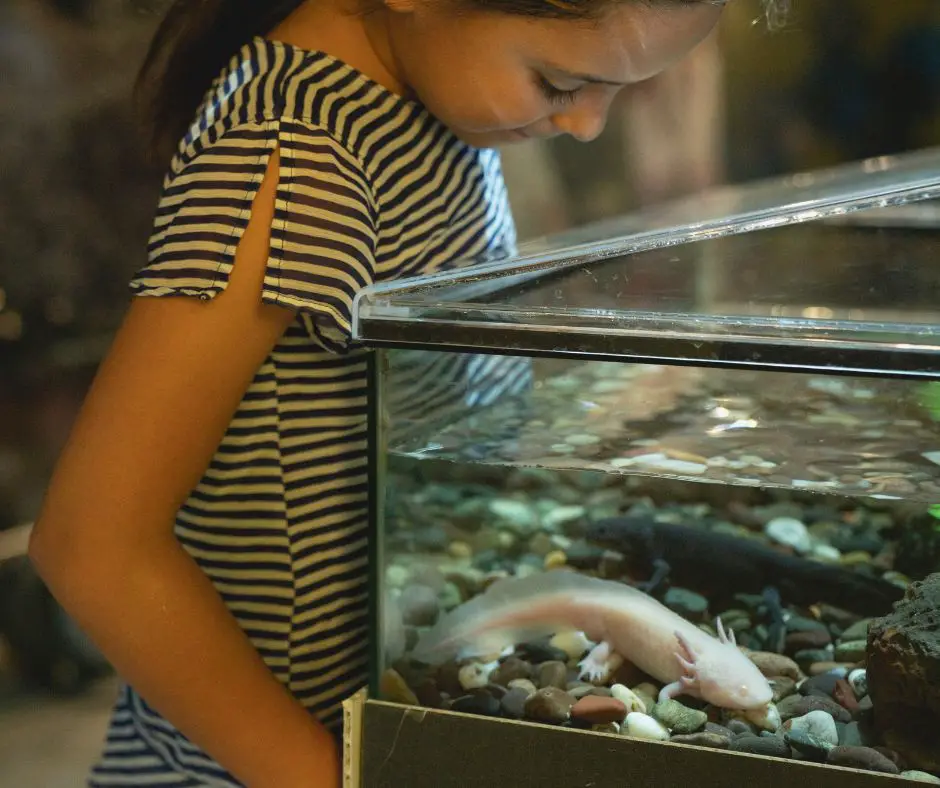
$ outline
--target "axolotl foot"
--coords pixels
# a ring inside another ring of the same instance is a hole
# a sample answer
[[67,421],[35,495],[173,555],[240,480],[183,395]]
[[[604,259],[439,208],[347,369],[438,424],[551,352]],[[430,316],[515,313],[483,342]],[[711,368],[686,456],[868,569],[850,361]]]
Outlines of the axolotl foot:
[[[700,697],[698,682],[698,673],[696,665],[696,654],[688,640],[678,630],[675,634],[677,639],[678,649],[675,656],[683,670],[683,673],[678,680],[667,685],[661,690],[658,698],[660,702],[674,698],[680,695],[688,695],[694,697]],[[736,642],[734,632],[730,628],[726,631],[720,618],[716,618],[716,625],[719,641],[723,644],[735,646]]]
[[580,671],[579,677],[593,683],[606,681],[623,663],[622,657],[612,651],[610,644],[603,642],[593,648],[579,664]]

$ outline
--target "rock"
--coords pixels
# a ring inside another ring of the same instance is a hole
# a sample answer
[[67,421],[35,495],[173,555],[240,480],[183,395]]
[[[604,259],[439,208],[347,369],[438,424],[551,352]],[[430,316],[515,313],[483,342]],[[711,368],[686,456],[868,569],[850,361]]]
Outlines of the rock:
[[784,699],[793,695],[797,692],[797,687],[796,683],[793,679],[781,676],[769,679],[769,683],[773,691],[773,702],[778,703]]
[[437,685],[441,691],[453,697],[458,697],[464,695],[464,690],[459,681],[459,676],[460,666],[453,662],[446,662],[437,669],[436,680]]
[[729,717],[726,724],[728,729],[734,736],[751,735],[757,736],[758,734],[755,726],[743,719],[736,717]]
[[552,685],[538,690],[535,694],[527,699],[524,708],[524,716],[528,719],[539,722],[558,724],[565,722],[570,718],[570,712],[575,701],[568,693]]
[[546,555],[544,559],[544,568],[549,571],[562,568],[562,567],[566,566],[568,560],[567,555],[563,550],[554,550]]
[[922,581],[912,583],[892,613],[871,622],[867,653],[867,681],[874,708],[874,726],[882,741],[902,755],[909,766],[926,771],[940,771],[940,749],[937,745],[937,732],[940,728],[940,572]]
[[713,722],[707,722],[705,728],[705,733],[713,733],[728,738],[729,740],[734,737],[734,733],[726,727]]
[[850,672],[847,679],[853,690],[857,699],[861,698],[868,694],[867,672],[863,667]]
[[871,747],[890,760],[901,770],[907,769],[908,767],[902,756],[895,751],[887,747],[875,745]]
[[859,710],[859,705],[854,691],[849,683],[844,679],[839,679],[833,692],[833,699],[846,709],[853,715]]
[[618,735],[620,732],[621,728],[620,724],[613,722],[605,723],[590,726],[591,730],[595,732]]
[[525,710],[526,704],[529,699],[535,692],[530,694],[526,688],[516,686],[509,690],[503,697],[499,703],[503,716],[512,719],[523,719],[525,715]]
[[510,690],[517,689],[524,690],[527,694],[527,698],[535,694],[538,688],[535,685],[531,680],[522,678],[512,680],[506,685]]
[[673,587],[668,590],[663,598],[663,603],[677,614],[689,620],[697,622],[705,620],[708,609],[708,599],[696,593],[682,588]]
[[785,656],[770,652],[753,652],[747,655],[751,660],[767,678],[782,676],[798,681],[803,678],[803,674],[796,662]]
[[437,553],[446,551],[450,543],[450,539],[444,528],[436,525],[431,525],[418,529],[415,533],[415,547],[422,552]]
[[828,630],[812,630],[792,632],[785,637],[785,654],[792,655],[798,652],[810,649],[821,649],[833,642]]
[[805,524],[796,518],[788,517],[776,517],[767,522],[764,528],[764,532],[771,541],[791,548],[801,554],[809,552],[813,546],[813,540]]
[[567,667],[565,663],[560,661],[549,661],[539,665],[536,672],[536,683],[539,688],[554,687],[565,691],[567,687]]
[[456,698],[451,705],[451,710],[462,713],[486,716],[498,716],[501,709],[501,703],[487,693],[477,693]]
[[645,702],[633,691],[621,684],[615,684],[610,687],[612,696],[624,704],[628,713],[636,711],[643,713],[647,713],[648,708]]
[[479,663],[471,663],[461,667],[458,673],[458,680],[461,686],[465,690],[479,689],[485,687],[489,682],[492,671],[492,665]]
[[669,733],[660,723],[651,717],[640,712],[631,712],[627,716],[621,729],[622,733],[633,737],[651,740],[665,741],[669,741]]
[[804,759],[824,764],[828,756],[829,751],[835,746],[828,741],[822,740],[805,730],[799,729],[785,732],[784,737],[795,753]]
[[736,737],[730,744],[730,749],[735,752],[745,753],[767,757],[788,758],[792,756],[790,745],[782,738],[775,736],[760,736],[748,734]]
[[571,709],[571,718],[592,724],[601,724],[611,722],[622,723],[627,714],[627,707],[620,701],[613,697],[606,697],[587,695],[576,702]]
[[651,716],[662,724],[674,734],[690,734],[702,730],[708,720],[707,714],[701,711],[693,710],[674,700],[665,700],[656,704],[650,712]]
[[836,646],[834,656],[837,661],[848,662],[858,662],[865,659],[867,643],[864,639],[863,640],[847,641],[842,642]]
[[792,718],[784,723],[784,730],[789,732],[804,731],[819,740],[833,746],[838,744],[838,732],[835,721],[831,714],[821,710],[814,710],[800,717]]
[[414,706],[420,706],[419,700],[400,674],[395,669],[388,669],[382,673],[380,680],[380,693],[383,699],[396,703]]
[[447,581],[442,589],[439,593],[439,600],[440,608],[445,611],[449,611],[458,606],[464,601],[460,588],[453,582]]
[[828,752],[827,762],[832,765],[888,774],[899,774],[899,769],[892,761],[874,749],[860,746],[837,746]]
[[586,638],[583,632],[570,631],[554,635],[550,642],[551,646],[559,649],[565,653],[569,661],[575,661],[581,658],[584,653],[592,648],[594,644]]
[[552,646],[547,642],[540,642],[536,641],[523,644],[516,649],[517,656],[533,664],[539,664],[551,661],[558,661],[565,663],[567,659],[567,654],[562,650]]
[[728,749],[731,743],[731,737],[709,732],[698,732],[700,733],[673,735],[669,740],[673,743],[682,744],[717,749]]
[[453,541],[448,545],[447,552],[450,557],[459,560],[467,560],[471,559],[473,555],[473,551],[468,543],[461,541]]
[[532,667],[530,663],[515,656],[510,656],[503,660],[491,675],[490,680],[496,683],[508,687],[515,679],[529,679],[532,675]]
[[796,695],[785,699],[778,705],[778,710],[784,722],[794,718],[802,717],[814,711],[822,711],[832,716],[835,721],[847,723],[851,721],[852,717],[850,713],[833,699],[819,695],[803,696]]
[[828,661],[814,662],[810,664],[807,671],[810,676],[817,676],[825,674],[834,674],[843,677],[847,675],[850,668],[854,667],[854,663],[843,663],[827,660]]
[[900,776],[908,780],[931,784],[940,785],[940,777],[935,776],[922,771],[914,770],[900,772]]
[[831,697],[840,678],[839,674],[833,673],[827,673],[809,678],[801,683],[798,690],[800,694],[805,696],[816,695]]

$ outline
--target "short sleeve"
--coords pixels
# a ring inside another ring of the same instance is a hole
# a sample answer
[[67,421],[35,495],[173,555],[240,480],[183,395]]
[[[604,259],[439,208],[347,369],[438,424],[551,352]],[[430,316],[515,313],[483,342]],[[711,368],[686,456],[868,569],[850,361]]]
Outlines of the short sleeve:
[[166,181],[148,250],[148,264],[133,277],[130,288],[138,295],[189,295],[209,300],[225,288],[235,260],[235,252],[250,218],[252,205],[275,148],[280,152],[278,182],[268,261],[261,298],[266,302],[296,310],[311,340],[325,349],[342,354],[349,347],[352,303],[358,291],[374,281],[377,240],[377,214],[369,182],[359,161],[326,131],[310,124],[283,120],[232,127],[212,143],[176,163]]

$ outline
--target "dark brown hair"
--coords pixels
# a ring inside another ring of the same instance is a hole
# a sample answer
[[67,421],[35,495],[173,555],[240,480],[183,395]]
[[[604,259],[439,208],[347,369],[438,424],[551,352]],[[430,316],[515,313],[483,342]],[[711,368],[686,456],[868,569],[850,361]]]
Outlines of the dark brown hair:
[[[135,88],[138,110],[149,151],[161,164],[171,155],[192,120],[192,116],[206,92],[226,62],[254,36],[266,34],[305,1],[303,0],[173,0],[151,43],[138,76]],[[550,18],[589,18],[618,0],[462,0],[475,7],[503,13]],[[769,23],[778,24],[789,0],[762,0]],[[686,3],[709,2],[723,5],[726,0],[641,0],[646,3]]]

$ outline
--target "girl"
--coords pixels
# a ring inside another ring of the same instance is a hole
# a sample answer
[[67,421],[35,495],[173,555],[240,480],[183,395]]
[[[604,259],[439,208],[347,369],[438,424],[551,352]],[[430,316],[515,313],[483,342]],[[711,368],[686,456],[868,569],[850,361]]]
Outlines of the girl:
[[599,134],[616,91],[662,71],[703,39],[718,21],[720,4],[703,0],[378,0],[364,8],[348,0],[176,0],[156,35],[139,80],[156,152],[173,149],[145,266],[132,280],[135,297],[61,457],[32,537],[30,555],[48,586],[128,682],[116,704],[105,750],[90,779],[91,786],[239,786],[286,788],[340,785],[336,742],[341,701],[366,681],[367,603],[366,353],[349,341],[351,299],[366,284],[512,252],[514,235],[495,145],[565,133],[586,141]]

